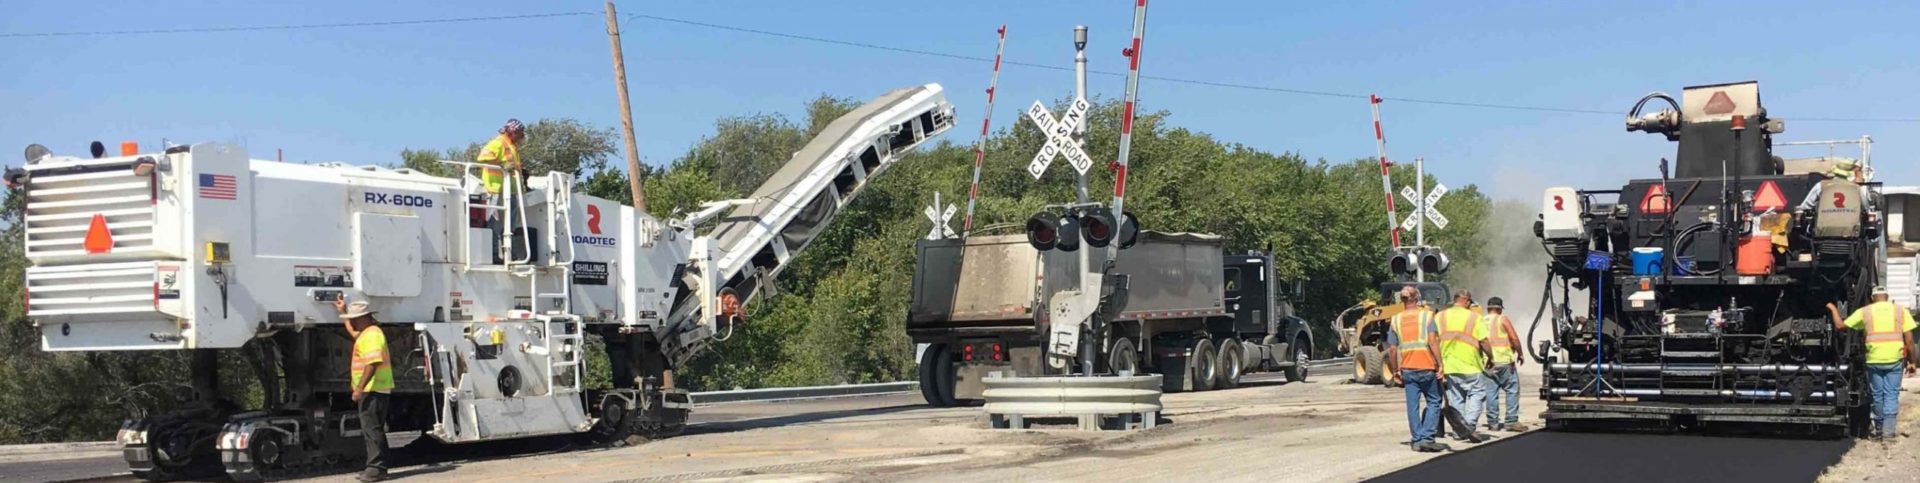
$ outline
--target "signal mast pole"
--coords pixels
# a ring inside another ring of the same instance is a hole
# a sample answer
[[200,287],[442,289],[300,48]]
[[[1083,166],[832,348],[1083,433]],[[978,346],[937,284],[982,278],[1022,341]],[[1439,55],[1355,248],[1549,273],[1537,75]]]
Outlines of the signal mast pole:
[[[1428,208],[1422,200],[1418,205],[1411,207],[1416,217],[1416,245],[1425,248],[1424,235],[1424,228],[1426,221],[1423,217],[1423,211]],[[1426,193],[1424,181],[1424,157],[1416,157],[1415,163],[1416,171],[1416,194],[1424,195]],[[1415,266],[1416,272],[1416,282],[1424,282],[1424,270],[1416,260]],[[1389,195],[1389,205],[1391,208],[1391,195]],[[1397,240],[1397,231],[1395,237]]]

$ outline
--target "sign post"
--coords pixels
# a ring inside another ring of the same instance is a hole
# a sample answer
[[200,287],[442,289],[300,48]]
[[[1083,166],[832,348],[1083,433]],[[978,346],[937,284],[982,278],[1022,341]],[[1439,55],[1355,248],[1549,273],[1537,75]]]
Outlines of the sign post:
[[[1438,210],[1437,203],[1450,190],[1443,184],[1436,183],[1435,187],[1423,197],[1419,193],[1425,189],[1424,176],[1424,158],[1416,158],[1416,187],[1403,187],[1400,193],[1410,204],[1410,214],[1402,220],[1399,226],[1401,231],[1413,230],[1416,234],[1416,247],[1426,247],[1424,236],[1425,221],[1433,224],[1439,229],[1445,229],[1449,221]],[[1424,282],[1425,273],[1416,262],[1415,266],[1417,282]]]

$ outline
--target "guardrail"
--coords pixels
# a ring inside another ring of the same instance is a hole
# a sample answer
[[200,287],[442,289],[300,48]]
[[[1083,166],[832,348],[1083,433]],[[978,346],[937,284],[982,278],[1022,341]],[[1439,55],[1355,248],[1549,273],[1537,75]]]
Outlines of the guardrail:
[[691,399],[696,406],[702,405],[745,402],[759,402],[783,400],[877,395],[910,392],[918,389],[918,381],[902,381],[898,382],[863,384],[753,389],[703,392],[691,393]]

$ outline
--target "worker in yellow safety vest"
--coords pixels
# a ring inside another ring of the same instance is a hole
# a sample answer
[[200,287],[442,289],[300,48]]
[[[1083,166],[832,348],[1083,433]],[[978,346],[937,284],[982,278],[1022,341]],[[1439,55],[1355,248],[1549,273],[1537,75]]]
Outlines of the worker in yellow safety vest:
[[1454,305],[1437,314],[1441,345],[1441,365],[1446,376],[1447,404],[1460,413],[1465,428],[1455,428],[1455,439],[1477,443],[1489,440],[1492,436],[1480,432],[1470,425],[1478,420],[1480,410],[1484,408],[1488,385],[1485,374],[1491,354],[1487,342],[1489,330],[1471,309],[1472,294],[1464,290],[1455,294]]
[[1411,434],[1410,446],[1417,452],[1438,452],[1452,449],[1434,440],[1441,424],[1442,412],[1440,381],[1446,376],[1440,370],[1440,333],[1430,312],[1418,306],[1419,293],[1416,288],[1409,286],[1401,289],[1398,295],[1403,310],[1393,318],[1392,330],[1388,334],[1388,362],[1398,369],[1392,372],[1394,381],[1402,385],[1406,396],[1407,413]]
[[[1490,297],[1485,307],[1487,312],[1480,320],[1480,325],[1492,331],[1486,342],[1490,349],[1492,368],[1489,374],[1491,387],[1488,393],[1485,409],[1486,426],[1489,430],[1504,431],[1524,431],[1528,428],[1519,422],[1519,383],[1518,366],[1525,363],[1518,353],[1524,345],[1518,338],[1511,321],[1504,313],[1504,303],[1500,297]],[[1504,398],[1504,419],[1502,412],[1501,398]]]
[[343,296],[333,302],[353,343],[351,352],[350,375],[351,397],[358,405],[358,415],[366,450],[366,466],[358,477],[359,481],[377,481],[385,478],[387,462],[386,418],[390,404],[390,395],[394,385],[386,337],[374,317],[368,301],[356,301],[348,304]]
[[513,256],[505,251],[507,245],[499,242],[508,225],[516,223],[510,219],[517,214],[513,212],[513,200],[517,198],[520,187],[510,190],[504,190],[507,178],[520,182],[521,162],[518,149],[525,136],[525,126],[517,119],[509,119],[500,129],[498,135],[485,144],[476,158],[477,163],[500,166],[500,168],[482,167],[481,179],[488,196],[486,204],[507,207],[501,210],[488,212],[488,226],[496,243],[496,263],[501,263]]
[[1887,289],[1883,286],[1873,287],[1872,295],[1873,303],[1854,311],[1842,320],[1838,307],[1832,303],[1827,304],[1836,330],[1864,330],[1866,342],[1866,362],[1873,408],[1872,417],[1873,425],[1871,436],[1884,442],[1898,437],[1897,417],[1903,369],[1905,375],[1913,375],[1918,363],[1912,333],[1916,327],[1915,319],[1908,309],[1889,301]]

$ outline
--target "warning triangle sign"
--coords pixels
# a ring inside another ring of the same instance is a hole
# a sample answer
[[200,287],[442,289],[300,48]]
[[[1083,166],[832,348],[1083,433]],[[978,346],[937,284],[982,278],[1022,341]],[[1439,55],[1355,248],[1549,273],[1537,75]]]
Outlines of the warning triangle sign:
[[1773,180],[1764,181],[1754,196],[1753,212],[1762,212],[1770,210],[1781,212],[1787,211],[1787,202],[1782,191]]
[[1728,114],[1734,112],[1736,105],[1724,91],[1716,91],[1704,107],[1704,112],[1709,115]]
[[104,216],[96,213],[92,218],[89,228],[83,242],[83,248],[89,254],[105,253],[111,250],[113,243],[112,236],[107,226]]
[[1642,213],[1649,214],[1664,214],[1672,211],[1672,202],[1671,197],[1667,195],[1667,191],[1663,185],[1657,184],[1651,186],[1641,201],[1639,208]]

